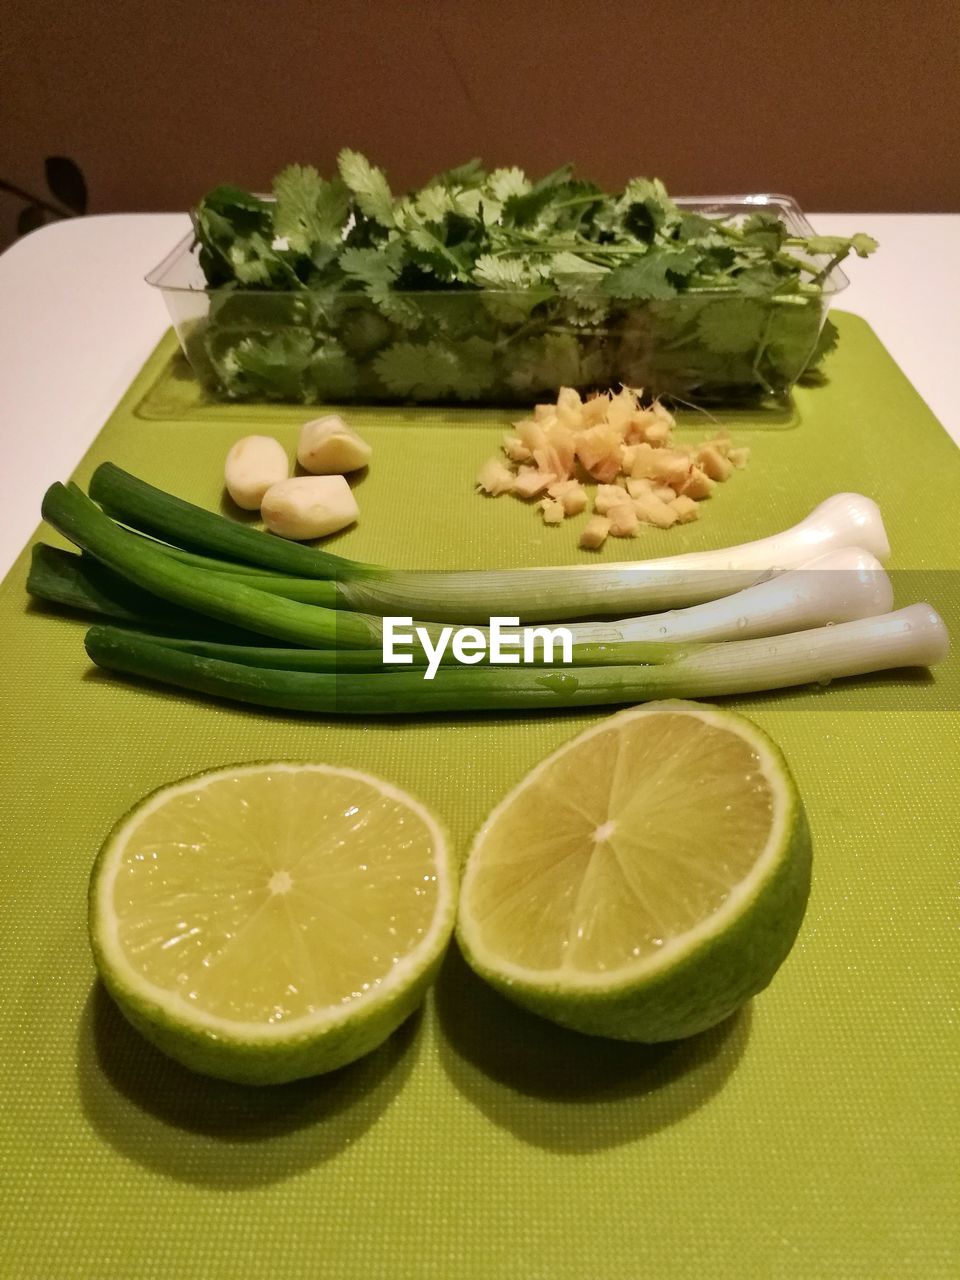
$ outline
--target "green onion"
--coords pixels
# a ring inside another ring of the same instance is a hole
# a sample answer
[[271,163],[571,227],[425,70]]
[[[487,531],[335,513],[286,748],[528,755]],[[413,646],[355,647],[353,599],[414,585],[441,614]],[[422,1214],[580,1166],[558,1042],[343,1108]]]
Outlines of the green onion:
[[[247,666],[285,670],[324,672],[379,672],[384,670],[381,652],[377,649],[327,649],[281,648],[239,643],[228,643],[182,637],[170,637],[124,629],[124,633],[141,641],[202,658],[212,658]],[[416,669],[425,670],[426,662],[414,663]]]
[[252,570],[251,565],[197,554],[155,539],[139,531],[130,530],[151,546],[162,551],[172,558],[182,563],[201,569],[247,576],[255,573],[258,577],[278,578],[282,576],[276,571],[261,567]]
[[250,630],[217,622],[189,609],[180,608],[136,586],[85,553],[80,555],[41,542],[33,545],[26,587],[35,599],[88,614],[92,614],[145,628],[161,634],[165,642],[172,643],[171,636],[223,643],[228,647],[257,645],[261,638]]
[[42,509],[45,519],[76,545],[136,585],[178,605],[255,632],[310,647],[380,647],[382,626],[380,618],[306,605],[248,587],[225,574],[199,573],[118,527],[75,486],[52,485],[44,497]]
[[[230,643],[129,632],[142,639],[198,656],[246,665],[305,671],[380,671],[393,674],[399,670],[426,670],[429,664],[423,651],[412,653],[413,662],[402,667],[383,661],[381,653],[370,650],[325,650],[265,647],[239,642]],[[662,642],[615,641],[608,643],[583,643],[572,646],[572,666],[659,664],[693,652],[699,647],[695,644],[682,645]],[[441,665],[454,665],[456,660],[451,650],[447,649],[440,660]],[[484,665],[502,667],[515,664],[493,663],[484,658]],[[527,666],[550,666],[539,658]]]
[[97,614],[119,620],[161,625],[170,612],[169,605],[147,592],[141,590],[88,558],[39,542],[31,549],[31,563],[26,583],[27,591],[37,599],[85,612]]
[[890,553],[879,512],[871,500],[856,494],[836,494],[790,530],[737,547],[617,565],[586,564],[575,567],[480,571],[413,571],[378,568],[272,537],[166,494],[106,462],[93,473],[90,494],[117,520],[196,553],[211,553],[296,578],[330,579],[336,602],[348,609],[461,623],[484,620],[495,614],[533,622],[643,613],[711,601],[762,581],[775,570],[794,568],[834,548],[857,546],[881,558]]
[[[665,613],[615,622],[573,623],[568,628],[573,644],[573,662],[577,665],[625,664],[649,660],[638,646],[748,638],[800,630],[884,612],[892,608],[892,588],[877,559],[855,548],[828,552],[805,568],[782,574],[720,600]],[[129,584],[91,559],[44,547],[58,569],[55,575],[32,572],[27,588],[37,596],[109,616],[161,626],[166,631],[195,636],[195,615],[169,616],[169,605]],[[322,601],[331,584],[316,580],[226,575],[227,583],[255,586],[294,583],[308,600]],[[137,611],[118,612],[111,602],[132,597]],[[427,656],[418,643],[411,657],[420,666]],[[201,577],[210,584],[224,576],[203,571]],[[304,669],[328,669],[322,659],[319,666],[307,661]],[[440,661],[450,662],[453,654],[447,649]],[[435,643],[437,627],[426,627]],[[38,551],[38,569],[46,563]],[[476,628],[489,639],[487,629]]]
[[361,716],[499,710],[547,710],[643,701],[653,698],[718,696],[789,687],[903,666],[926,666],[946,657],[948,642],[945,625],[930,605],[918,604],[893,613],[779,637],[710,644],[657,665],[591,666],[570,670],[523,667],[461,667],[441,669],[430,682],[415,670],[352,674],[269,669],[197,655],[109,627],[92,627],[85,638],[88,655],[101,667],[217,697],[274,708],[313,713]]

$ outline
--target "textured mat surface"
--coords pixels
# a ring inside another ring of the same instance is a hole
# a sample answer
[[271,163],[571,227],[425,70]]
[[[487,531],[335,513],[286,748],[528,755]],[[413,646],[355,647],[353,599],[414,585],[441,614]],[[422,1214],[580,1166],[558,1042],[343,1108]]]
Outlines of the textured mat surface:
[[[190,1077],[129,1031],[95,981],[85,935],[86,877],[101,839],[122,810],[160,783],[222,762],[274,757],[326,760],[371,770],[418,794],[444,818],[462,847],[487,810],[527,769],[596,714],[349,724],[241,709],[120,682],[91,671],[82,649],[83,624],[26,605],[23,556],[0,589],[0,782],[2,1051],[0,1275],[22,1277],[272,1276],[376,1280],[442,1276],[575,1280],[585,1277],[941,1277],[958,1268],[956,873],[960,833],[960,706],[955,659],[930,680],[901,675],[735,701],[782,744],[807,803],[816,846],[813,897],[797,947],[770,989],[727,1025],[688,1043],[651,1049],[580,1039],[514,1010],[478,983],[452,954],[424,1011],[370,1058],[329,1077],[261,1093]],[[754,454],[749,468],[716,493],[698,524],[611,546],[610,560],[721,545],[761,536],[794,522],[832,491],[858,489],[880,502],[890,534],[898,605],[926,597],[958,623],[960,454],[864,323],[846,315],[828,386],[798,393],[789,412],[725,417]],[[374,445],[376,461],[357,489],[364,518],[335,549],[398,566],[501,566],[575,559],[576,529],[546,530],[519,502],[475,498],[470,485],[478,464],[495,451],[508,414],[367,408],[348,415]],[[216,508],[224,450],[258,420],[291,444],[309,409],[203,406],[165,338],[78,469],[80,482],[106,457],[165,488]]]

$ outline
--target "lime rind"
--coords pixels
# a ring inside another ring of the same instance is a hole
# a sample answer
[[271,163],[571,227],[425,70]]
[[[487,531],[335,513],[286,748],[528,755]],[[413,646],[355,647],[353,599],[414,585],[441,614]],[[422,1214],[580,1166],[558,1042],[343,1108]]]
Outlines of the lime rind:
[[[100,979],[129,1023],[160,1050],[199,1073],[244,1083],[278,1083],[336,1069],[377,1048],[421,1003],[442,962],[454,925],[456,909],[456,871],[447,835],[435,816],[413,797],[381,779],[356,770],[309,762],[268,760],[217,767],[157,788],[134,805],[113,827],[94,862],[89,889],[89,937]],[[432,838],[438,875],[437,904],[427,933],[370,991],[350,1001],[276,1024],[234,1021],[191,1006],[174,993],[152,983],[130,965],[120,945],[115,914],[109,903],[127,834],[171,795],[196,789],[197,783],[268,770],[310,770],[363,782],[414,811],[424,823]]]

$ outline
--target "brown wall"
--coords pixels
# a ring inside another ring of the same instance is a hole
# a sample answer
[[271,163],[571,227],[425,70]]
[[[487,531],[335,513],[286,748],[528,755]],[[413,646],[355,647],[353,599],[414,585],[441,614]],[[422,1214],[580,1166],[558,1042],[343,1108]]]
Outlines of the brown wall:
[[[182,209],[221,179],[263,189],[278,166],[295,159],[329,167],[342,144],[362,149],[384,165],[398,188],[472,155],[542,171],[569,160],[602,183],[619,184],[634,173],[658,174],[677,192],[788,190],[810,209],[957,210],[960,206],[957,136],[960,117],[960,4],[955,0],[700,0],[617,3],[612,0],[337,0],[126,0],[0,0],[0,177],[37,190],[42,184],[42,156],[60,152],[76,159],[87,175],[93,211]],[[10,234],[17,206],[0,196],[0,237]]]

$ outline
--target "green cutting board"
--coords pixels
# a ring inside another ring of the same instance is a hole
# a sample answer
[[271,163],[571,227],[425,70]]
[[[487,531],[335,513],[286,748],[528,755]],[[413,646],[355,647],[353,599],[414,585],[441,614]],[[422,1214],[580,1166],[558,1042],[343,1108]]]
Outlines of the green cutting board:
[[[277,757],[323,760],[367,769],[419,794],[448,824],[462,848],[487,810],[541,757],[601,713],[350,723],[244,709],[110,678],[89,668],[80,624],[26,603],[24,555],[0,589],[0,735],[3,1037],[0,1274],[5,1277],[333,1277],[337,1280],[428,1277],[603,1280],[607,1277],[937,1277],[958,1274],[958,1205],[955,881],[960,831],[960,725],[957,665],[734,701],[783,746],[807,803],[815,842],[815,876],[808,916],[794,951],[769,990],[725,1025],[686,1043],[650,1048],[580,1038],[518,1012],[482,986],[452,953],[424,1010],[370,1058],[330,1076],[262,1092],[194,1077],[157,1054],[126,1026],[96,982],[84,931],[87,874],[101,839],[121,811],[162,782],[225,762]],[[798,392],[787,410],[724,417],[754,457],[704,508],[699,523],[610,546],[609,559],[718,546],[762,536],[792,524],[833,491],[858,489],[880,502],[891,538],[897,604],[928,598],[958,627],[960,454],[864,323],[845,315],[828,386]],[[339,552],[396,566],[496,566],[577,559],[575,526],[549,530],[521,503],[473,496],[476,467],[497,449],[507,413],[369,408],[348,413],[374,447],[374,463],[357,488],[363,519],[334,543]],[[77,470],[80,483],[106,458],[163,487],[215,508],[227,444],[260,422],[291,446],[308,409],[204,405],[167,335]],[[712,424],[687,416],[682,430],[700,434]]]

